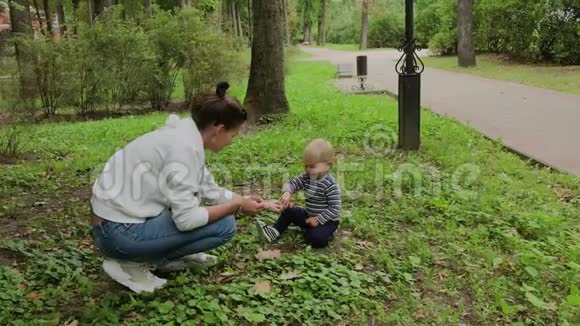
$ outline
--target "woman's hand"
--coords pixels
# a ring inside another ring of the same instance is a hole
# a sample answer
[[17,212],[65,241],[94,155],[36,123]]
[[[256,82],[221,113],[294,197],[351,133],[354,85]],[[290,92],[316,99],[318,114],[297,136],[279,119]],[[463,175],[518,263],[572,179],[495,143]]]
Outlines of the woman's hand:
[[245,197],[240,197],[240,210],[243,214],[247,215],[252,216],[256,214],[264,209],[264,204],[262,198],[255,196],[243,196]]
[[282,209],[285,209],[289,207],[291,202],[291,195],[293,195],[289,192],[285,192],[280,200],[280,203],[282,207]]
[[264,209],[265,209],[269,210],[275,213],[280,213],[283,209],[282,204],[277,200],[265,200],[263,201]]

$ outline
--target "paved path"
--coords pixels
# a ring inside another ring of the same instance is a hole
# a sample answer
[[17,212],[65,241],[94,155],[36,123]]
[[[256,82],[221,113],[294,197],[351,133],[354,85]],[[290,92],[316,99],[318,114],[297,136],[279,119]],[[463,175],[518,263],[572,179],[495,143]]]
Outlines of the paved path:
[[[502,139],[504,145],[519,153],[559,170],[580,176],[580,95],[572,95],[544,89],[527,86],[506,81],[494,80],[473,75],[451,72],[427,67],[422,76],[422,86],[421,103],[423,107],[429,107],[436,113],[451,116],[477,129],[491,139]],[[334,64],[343,63],[352,63],[356,73],[356,55],[368,55],[368,66],[369,82],[379,89],[385,89],[397,95],[398,76],[393,68],[400,55],[396,50],[376,50],[356,52],[338,51],[320,48],[302,48],[313,55],[312,60],[325,60]],[[347,79],[339,79],[336,85],[349,90],[354,81]]]

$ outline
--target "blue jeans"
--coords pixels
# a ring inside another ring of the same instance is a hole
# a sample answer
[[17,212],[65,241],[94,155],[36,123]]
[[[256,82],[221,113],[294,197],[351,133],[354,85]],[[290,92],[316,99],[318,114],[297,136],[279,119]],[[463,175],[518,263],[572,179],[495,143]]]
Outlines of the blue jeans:
[[236,229],[234,216],[226,216],[212,223],[199,228],[183,232],[178,230],[173,220],[171,211],[167,210],[155,217],[149,218],[143,223],[118,223],[106,220],[91,227],[90,233],[94,240],[97,248],[107,257],[127,260],[158,263],[168,260],[174,260],[187,255],[207,251],[218,247],[226,243],[235,235]]

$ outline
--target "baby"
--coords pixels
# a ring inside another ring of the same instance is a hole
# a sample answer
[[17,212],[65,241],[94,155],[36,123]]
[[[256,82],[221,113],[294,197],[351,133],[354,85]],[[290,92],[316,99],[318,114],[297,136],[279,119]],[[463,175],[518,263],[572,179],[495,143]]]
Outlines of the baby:
[[[291,224],[299,226],[303,229],[306,240],[313,248],[323,248],[333,239],[335,231],[339,225],[341,206],[340,188],[335,179],[329,172],[334,160],[334,152],[330,143],[323,139],[315,139],[308,144],[304,153],[305,174],[298,176],[284,185],[284,194],[280,201],[282,212],[276,223],[270,226],[258,220],[260,234],[269,242],[276,240]],[[290,207],[292,194],[301,190],[305,191],[306,203],[306,208],[296,207]]]

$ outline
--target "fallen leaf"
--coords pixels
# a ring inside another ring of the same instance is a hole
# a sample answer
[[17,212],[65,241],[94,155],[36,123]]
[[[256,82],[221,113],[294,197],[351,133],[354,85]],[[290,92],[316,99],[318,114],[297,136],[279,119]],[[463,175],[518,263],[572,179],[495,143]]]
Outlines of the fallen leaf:
[[230,277],[224,276],[220,276],[216,277],[216,283],[222,284],[226,282],[229,278]]
[[276,249],[274,250],[261,250],[257,253],[255,257],[260,261],[266,260],[267,259],[271,259],[279,257],[281,254],[280,250]]
[[363,241],[358,241],[357,244],[362,247],[365,248],[372,248],[374,246],[372,242],[361,240]]
[[420,309],[416,311],[414,316],[416,317],[414,318],[420,319],[425,318],[425,312],[421,309]]
[[355,270],[360,271],[364,269],[364,266],[362,264],[358,263],[355,265]]
[[133,311],[134,312],[130,312],[128,315],[129,318],[139,318],[143,316],[138,313]]
[[264,281],[262,282],[256,282],[255,284],[255,288],[257,293],[269,293],[271,290],[271,283],[268,281]]
[[286,273],[282,273],[279,278],[282,280],[288,280],[296,278],[299,276],[298,272],[294,270]]
[[35,300],[40,299],[44,296],[42,295],[44,294],[36,292],[32,292],[27,296],[27,300],[31,302]]
[[234,272],[224,272],[218,275],[222,276],[226,276],[226,277],[235,275],[238,273]]
[[433,262],[434,266],[440,267],[444,267],[445,266],[445,262],[441,260],[436,260]]
[[74,321],[67,322],[63,325],[66,326],[78,326],[79,324],[78,320],[72,320]]

